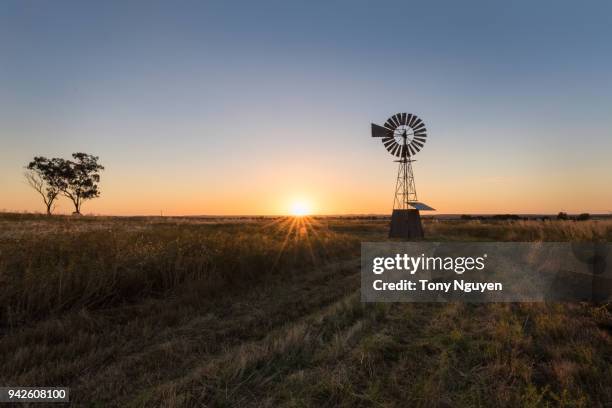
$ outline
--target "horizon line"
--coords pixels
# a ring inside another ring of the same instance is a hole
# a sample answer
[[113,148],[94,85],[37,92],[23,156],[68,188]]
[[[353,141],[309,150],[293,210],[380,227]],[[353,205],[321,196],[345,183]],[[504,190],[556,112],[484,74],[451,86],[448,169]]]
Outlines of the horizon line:
[[[131,217],[164,218],[231,218],[276,217],[297,217],[296,215],[288,214],[199,214],[185,215],[141,214],[126,215],[95,213],[78,214],[78,217],[110,217],[127,218]],[[452,213],[426,214],[421,214],[422,217],[465,216],[486,216],[505,215],[528,216],[556,216],[561,212],[572,215],[588,214],[592,216],[612,216],[612,211],[602,212],[590,212],[586,211],[580,212],[572,212],[560,211],[555,213],[537,212],[526,213],[506,212]],[[383,217],[390,217],[391,213],[316,213],[300,216],[303,217],[344,217],[359,216],[364,217],[368,216]],[[0,214],[4,215],[8,214],[29,215],[40,215],[47,216],[46,213],[38,211],[24,211],[0,210]],[[55,213],[50,216],[60,216],[71,217],[75,214],[69,213]]]

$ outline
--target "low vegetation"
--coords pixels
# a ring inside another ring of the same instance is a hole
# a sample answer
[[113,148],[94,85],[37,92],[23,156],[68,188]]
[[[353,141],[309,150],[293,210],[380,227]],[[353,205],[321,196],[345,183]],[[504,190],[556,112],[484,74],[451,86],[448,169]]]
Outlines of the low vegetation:
[[[612,405],[612,310],[609,305],[574,304],[362,304],[359,299],[359,242],[386,239],[387,221],[383,219],[300,218],[226,219],[72,217],[0,214],[1,354],[0,384],[31,386],[71,386],[71,398],[75,403],[103,406],[540,406],[602,407]],[[599,220],[578,221],[470,220],[442,221],[428,219],[424,225],[429,240],[540,241],[612,241],[612,221]]]
[[263,223],[234,222],[219,224],[164,220],[123,221],[119,219],[107,219],[98,225],[91,219],[75,219],[65,216],[61,221],[47,222],[43,219],[25,220],[24,230],[29,222],[34,221],[33,233],[13,239],[9,236],[0,241],[0,273],[3,283],[3,295],[0,299],[3,321],[12,325],[70,309],[107,307],[152,296],[163,296],[185,284],[193,291],[195,284],[202,295],[244,287],[298,270],[306,270],[324,262],[358,256],[359,242],[357,237],[318,227],[316,223],[293,219],[278,219]]

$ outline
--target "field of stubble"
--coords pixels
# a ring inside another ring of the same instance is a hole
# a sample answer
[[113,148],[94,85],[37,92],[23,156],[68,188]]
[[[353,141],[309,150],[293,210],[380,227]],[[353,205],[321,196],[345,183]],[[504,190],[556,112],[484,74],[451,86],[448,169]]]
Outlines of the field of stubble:
[[[612,306],[582,303],[530,304],[361,304],[359,297],[359,242],[386,239],[387,225],[385,220],[291,219],[222,220],[171,218],[51,217],[0,213],[0,386],[70,386],[73,403],[94,406],[465,406],[528,407],[551,406],[583,407],[612,406]],[[612,221],[424,222],[428,240],[571,241],[612,240]]]

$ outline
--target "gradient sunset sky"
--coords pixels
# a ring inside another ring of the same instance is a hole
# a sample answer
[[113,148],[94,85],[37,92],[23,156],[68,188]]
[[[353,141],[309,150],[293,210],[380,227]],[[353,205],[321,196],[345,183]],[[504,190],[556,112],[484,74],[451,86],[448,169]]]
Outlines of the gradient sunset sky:
[[[370,137],[370,122],[382,123],[392,114],[405,111],[417,114],[426,122],[430,135],[414,166],[419,199],[445,213],[555,213],[559,211],[605,213],[612,210],[612,2],[513,1],[445,2],[315,1],[240,2],[34,1],[1,1],[0,7],[0,211],[44,211],[40,198],[23,182],[23,167],[35,155],[69,157],[72,152],[82,151],[98,155],[106,170],[102,175],[102,197],[84,204],[83,213],[127,215],[257,214],[286,214],[294,201],[308,201],[316,214],[391,213],[396,165],[379,141]],[[62,199],[57,212],[71,213],[69,202]]]

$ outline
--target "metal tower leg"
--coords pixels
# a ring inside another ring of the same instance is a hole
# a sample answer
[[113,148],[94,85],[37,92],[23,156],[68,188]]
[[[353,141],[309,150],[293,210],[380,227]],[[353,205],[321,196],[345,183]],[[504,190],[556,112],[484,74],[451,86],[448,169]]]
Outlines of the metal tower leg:
[[407,158],[404,158],[398,161],[399,163],[394,200],[393,209],[411,209],[409,203],[417,201],[417,196],[412,168],[411,164],[412,160]]
[[410,202],[417,202],[417,197],[412,168],[411,164],[412,160],[404,156],[399,162],[394,201],[389,237],[409,239],[419,239],[424,237],[419,211],[410,206]]

